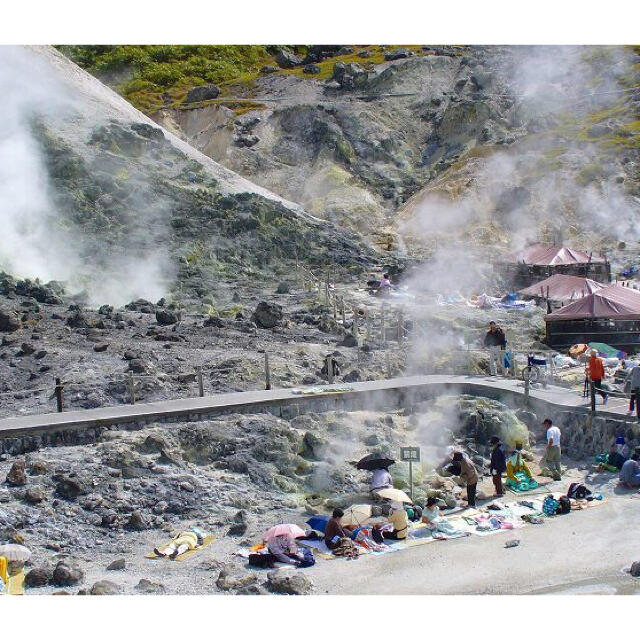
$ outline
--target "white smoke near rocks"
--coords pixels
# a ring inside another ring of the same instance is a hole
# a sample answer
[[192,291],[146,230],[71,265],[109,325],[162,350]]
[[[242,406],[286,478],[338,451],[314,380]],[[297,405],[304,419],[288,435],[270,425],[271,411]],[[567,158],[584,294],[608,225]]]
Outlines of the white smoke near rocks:
[[0,123],[0,268],[20,278],[63,281],[70,293],[84,293],[91,304],[109,303],[119,306],[134,298],[143,297],[155,300],[166,293],[169,261],[165,251],[161,248],[136,255],[115,258],[110,255],[108,247],[91,263],[81,256],[88,254],[86,240],[80,230],[70,228],[57,207],[41,148],[34,134],[33,122],[78,115],[70,89],[45,62],[23,47],[0,46],[0,92],[3,96]]

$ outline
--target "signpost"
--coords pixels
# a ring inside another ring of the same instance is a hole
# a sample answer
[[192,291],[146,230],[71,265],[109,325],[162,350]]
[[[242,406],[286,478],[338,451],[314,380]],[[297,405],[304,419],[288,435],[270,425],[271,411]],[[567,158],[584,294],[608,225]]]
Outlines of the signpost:
[[420,447],[400,447],[400,460],[409,463],[409,481],[410,485],[409,494],[410,497],[413,501],[413,483],[412,468],[413,462],[420,462]]

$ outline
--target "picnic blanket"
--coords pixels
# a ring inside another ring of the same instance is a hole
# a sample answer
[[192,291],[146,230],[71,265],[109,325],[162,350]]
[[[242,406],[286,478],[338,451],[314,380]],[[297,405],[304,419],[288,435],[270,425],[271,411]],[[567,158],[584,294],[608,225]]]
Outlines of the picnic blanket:
[[[209,535],[204,538],[202,544],[193,549],[189,550],[175,558],[175,561],[182,561],[188,557],[196,553],[205,547],[209,545],[215,540],[215,536]],[[158,555],[154,552],[150,552],[144,556],[149,559],[156,559],[160,558],[169,559],[168,556]],[[158,547],[159,551],[164,551],[170,545],[172,541],[168,542]]]
[[519,471],[514,474],[517,480],[517,482],[510,478],[507,478],[505,484],[514,492],[520,493],[532,490],[538,488],[539,485],[537,481],[530,477],[525,472]]

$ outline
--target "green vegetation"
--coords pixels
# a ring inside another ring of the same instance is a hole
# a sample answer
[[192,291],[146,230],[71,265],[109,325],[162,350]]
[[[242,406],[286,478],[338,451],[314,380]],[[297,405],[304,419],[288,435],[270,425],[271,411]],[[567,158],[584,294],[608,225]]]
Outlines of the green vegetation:
[[222,85],[245,75],[256,76],[263,65],[274,64],[273,52],[267,46],[249,45],[213,46],[209,45],[130,45],[80,46],[60,45],[59,50],[91,73],[105,79],[116,78],[117,90],[136,107],[147,112],[152,112],[165,105],[178,103],[182,101],[190,87],[211,83]]

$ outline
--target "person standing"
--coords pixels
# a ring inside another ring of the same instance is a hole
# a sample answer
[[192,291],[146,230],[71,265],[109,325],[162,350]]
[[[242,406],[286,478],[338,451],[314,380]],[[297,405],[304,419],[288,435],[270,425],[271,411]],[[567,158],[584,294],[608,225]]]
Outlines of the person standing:
[[560,429],[552,424],[552,420],[548,418],[543,421],[543,425],[546,430],[546,435],[547,447],[542,461],[542,465],[549,469],[552,473],[554,480],[561,480],[561,433]]
[[506,470],[506,456],[503,444],[501,442],[499,437],[493,436],[490,440],[491,448],[490,471],[495,490],[496,496],[500,497],[504,495],[504,490],[502,480],[502,475]]
[[476,507],[476,494],[478,479],[478,475],[475,466],[471,460],[458,451],[453,454],[453,462],[450,468],[455,467],[456,473],[453,475],[458,475],[466,484],[468,506],[472,508]]
[[603,399],[603,405],[606,405],[608,400],[608,395],[602,388],[602,382],[605,376],[604,364],[602,358],[599,358],[597,350],[593,349],[590,354],[590,357],[587,366],[588,375],[593,384],[595,392],[599,393]]
[[501,375],[503,371],[503,352],[506,347],[506,338],[502,329],[492,320],[489,324],[489,329],[484,338],[484,346],[488,348],[490,360],[490,372],[491,376],[497,376],[497,367],[499,367]]
[[637,421],[640,422],[640,365],[635,365],[628,374],[627,382],[628,381],[631,396],[628,415],[632,415],[635,406]]

